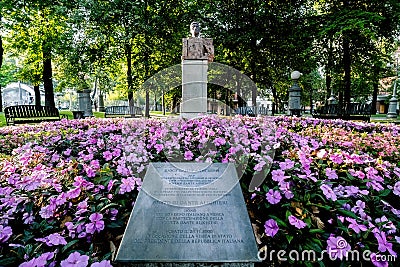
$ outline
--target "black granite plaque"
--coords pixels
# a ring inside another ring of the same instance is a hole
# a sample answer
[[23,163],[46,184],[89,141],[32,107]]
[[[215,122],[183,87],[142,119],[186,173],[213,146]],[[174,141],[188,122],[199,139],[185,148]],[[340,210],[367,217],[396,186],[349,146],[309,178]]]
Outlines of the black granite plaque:
[[130,218],[117,254],[116,261],[123,262],[217,262],[221,263],[228,262],[258,262],[257,254],[258,250],[234,165],[218,163],[211,164],[203,163],[153,163],[149,165],[144,179],[142,189],[139,194]]

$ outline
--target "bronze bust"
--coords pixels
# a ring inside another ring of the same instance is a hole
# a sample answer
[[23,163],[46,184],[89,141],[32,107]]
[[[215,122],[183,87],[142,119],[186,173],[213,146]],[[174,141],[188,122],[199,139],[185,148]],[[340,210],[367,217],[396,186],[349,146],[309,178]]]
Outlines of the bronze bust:
[[214,58],[214,51],[213,42],[211,38],[200,38],[200,26],[198,22],[192,22],[190,25],[190,31],[192,36],[188,38],[184,38],[183,41],[182,59],[187,60],[207,60],[210,62],[212,62]]

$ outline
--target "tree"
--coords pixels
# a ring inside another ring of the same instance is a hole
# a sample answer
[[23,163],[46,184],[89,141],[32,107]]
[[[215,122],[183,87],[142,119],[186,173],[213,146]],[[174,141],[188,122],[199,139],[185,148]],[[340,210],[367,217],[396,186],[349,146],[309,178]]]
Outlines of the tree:
[[400,6],[397,1],[392,0],[356,1],[341,1],[331,0],[329,1],[318,1],[319,5],[317,9],[319,13],[317,17],[314,21],[320,25],[319,40],[323,43],[327,43],[332,44],[325,54],[325,65],[329,68],[326,72],[330,73],[334,72],[340,80],[338,90],[340,104],[348,103],[355,91],[351,84],[355,77],[362,77],[361,73],[354,73],[355,70],[362,70],[361,65],[366,64],[370,70],[377,64],[377,55],[382,59],[386,56],[381,52],[386,50],[381,46],[392,44],[396,35],[399,31],[399,22]]
[[[28,59],[36,59],[27,61],[32,65],[25,64],[24,68],[34,70],[41,68],[41,78],[44,86],[45,94],[45,105],[55,107],[54,96],[52,62],[54,55],[61,42],[66,25],[64,14],[73,2],[60,0],[56,2],[43,0],[17,1],[6,0],[8,3],[9,22],[10,34],[8,37],[13,49],[20,54],[24,53]],[[36,77],[31,82],[37,86],[38,82],[35,73],[26,77]]]
[[[216,45],[216,60],[230,65],[240,70],[254,81],[258,87],[265,91],[270,90],[276,102],[284,97],[289,86],[289,77],[292,70],[310,71],[315,68],[315,57],[310,55],[313,32],[307,21],[309,9],[305,5],[306,1],[287,2],[230,0],[231,1],[207,1],[203,13],[208,15],[203,18],[207,29],[208,36],[213,37]],[[254,106],[257,94],[256,88],[252,88],[251,97]],[[247,93],[237,91],[241,96]]]

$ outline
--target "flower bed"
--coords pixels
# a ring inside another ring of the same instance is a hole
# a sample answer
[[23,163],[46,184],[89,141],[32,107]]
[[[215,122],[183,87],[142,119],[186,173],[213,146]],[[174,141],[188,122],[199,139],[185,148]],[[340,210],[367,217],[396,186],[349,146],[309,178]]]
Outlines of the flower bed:
[[[400,184],[400,128],[393,125],[385,125],[284,117],[262,118],[239,118],[225,119],[212,116],[198,120],[182,121],[104,119],[69,120],[30,126],[0,128],[0,262],[0,266],[110,266],[118,246],[138,192],[148,163],[152,161],[187,161],[236,162],[251,219],[257,230],[257,241],[261,250],[259,256],[269,263],[274,262],[283,266],[316,264],[337,266],[338,261],[350,265],[358,252],[359,260],[368,260],[377,266],[396,265],[395,258],[399,250]],[[248,192],[254,178],[265,180],[261,186]],[[283,251],[280,255],[272,254],[272,250]],[[304,258],[304,250],[309,258]]]

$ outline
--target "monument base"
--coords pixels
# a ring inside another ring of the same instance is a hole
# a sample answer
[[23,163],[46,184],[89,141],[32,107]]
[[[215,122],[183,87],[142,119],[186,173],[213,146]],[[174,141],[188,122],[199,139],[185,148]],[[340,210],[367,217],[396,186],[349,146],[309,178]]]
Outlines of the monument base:
[[120,263],[116,266],[131,267],[212,267],[254,267],[254,263],[220,263],[222,264],[214,263]]
[[207,82],[208,60],[182,60],[182,93],[181,116],[182,118],[191,119],[202,115],[206,115],[207,111]]
[[121,242],[115,261],[124,266],[200,267],[205,266],[222,266],[251,267],[253,263],[260,262],[254,234],[244,200],[235,166],[231,163],[204,163],[182,162],[168,163],[157,162],[149,164],[143,183]]

